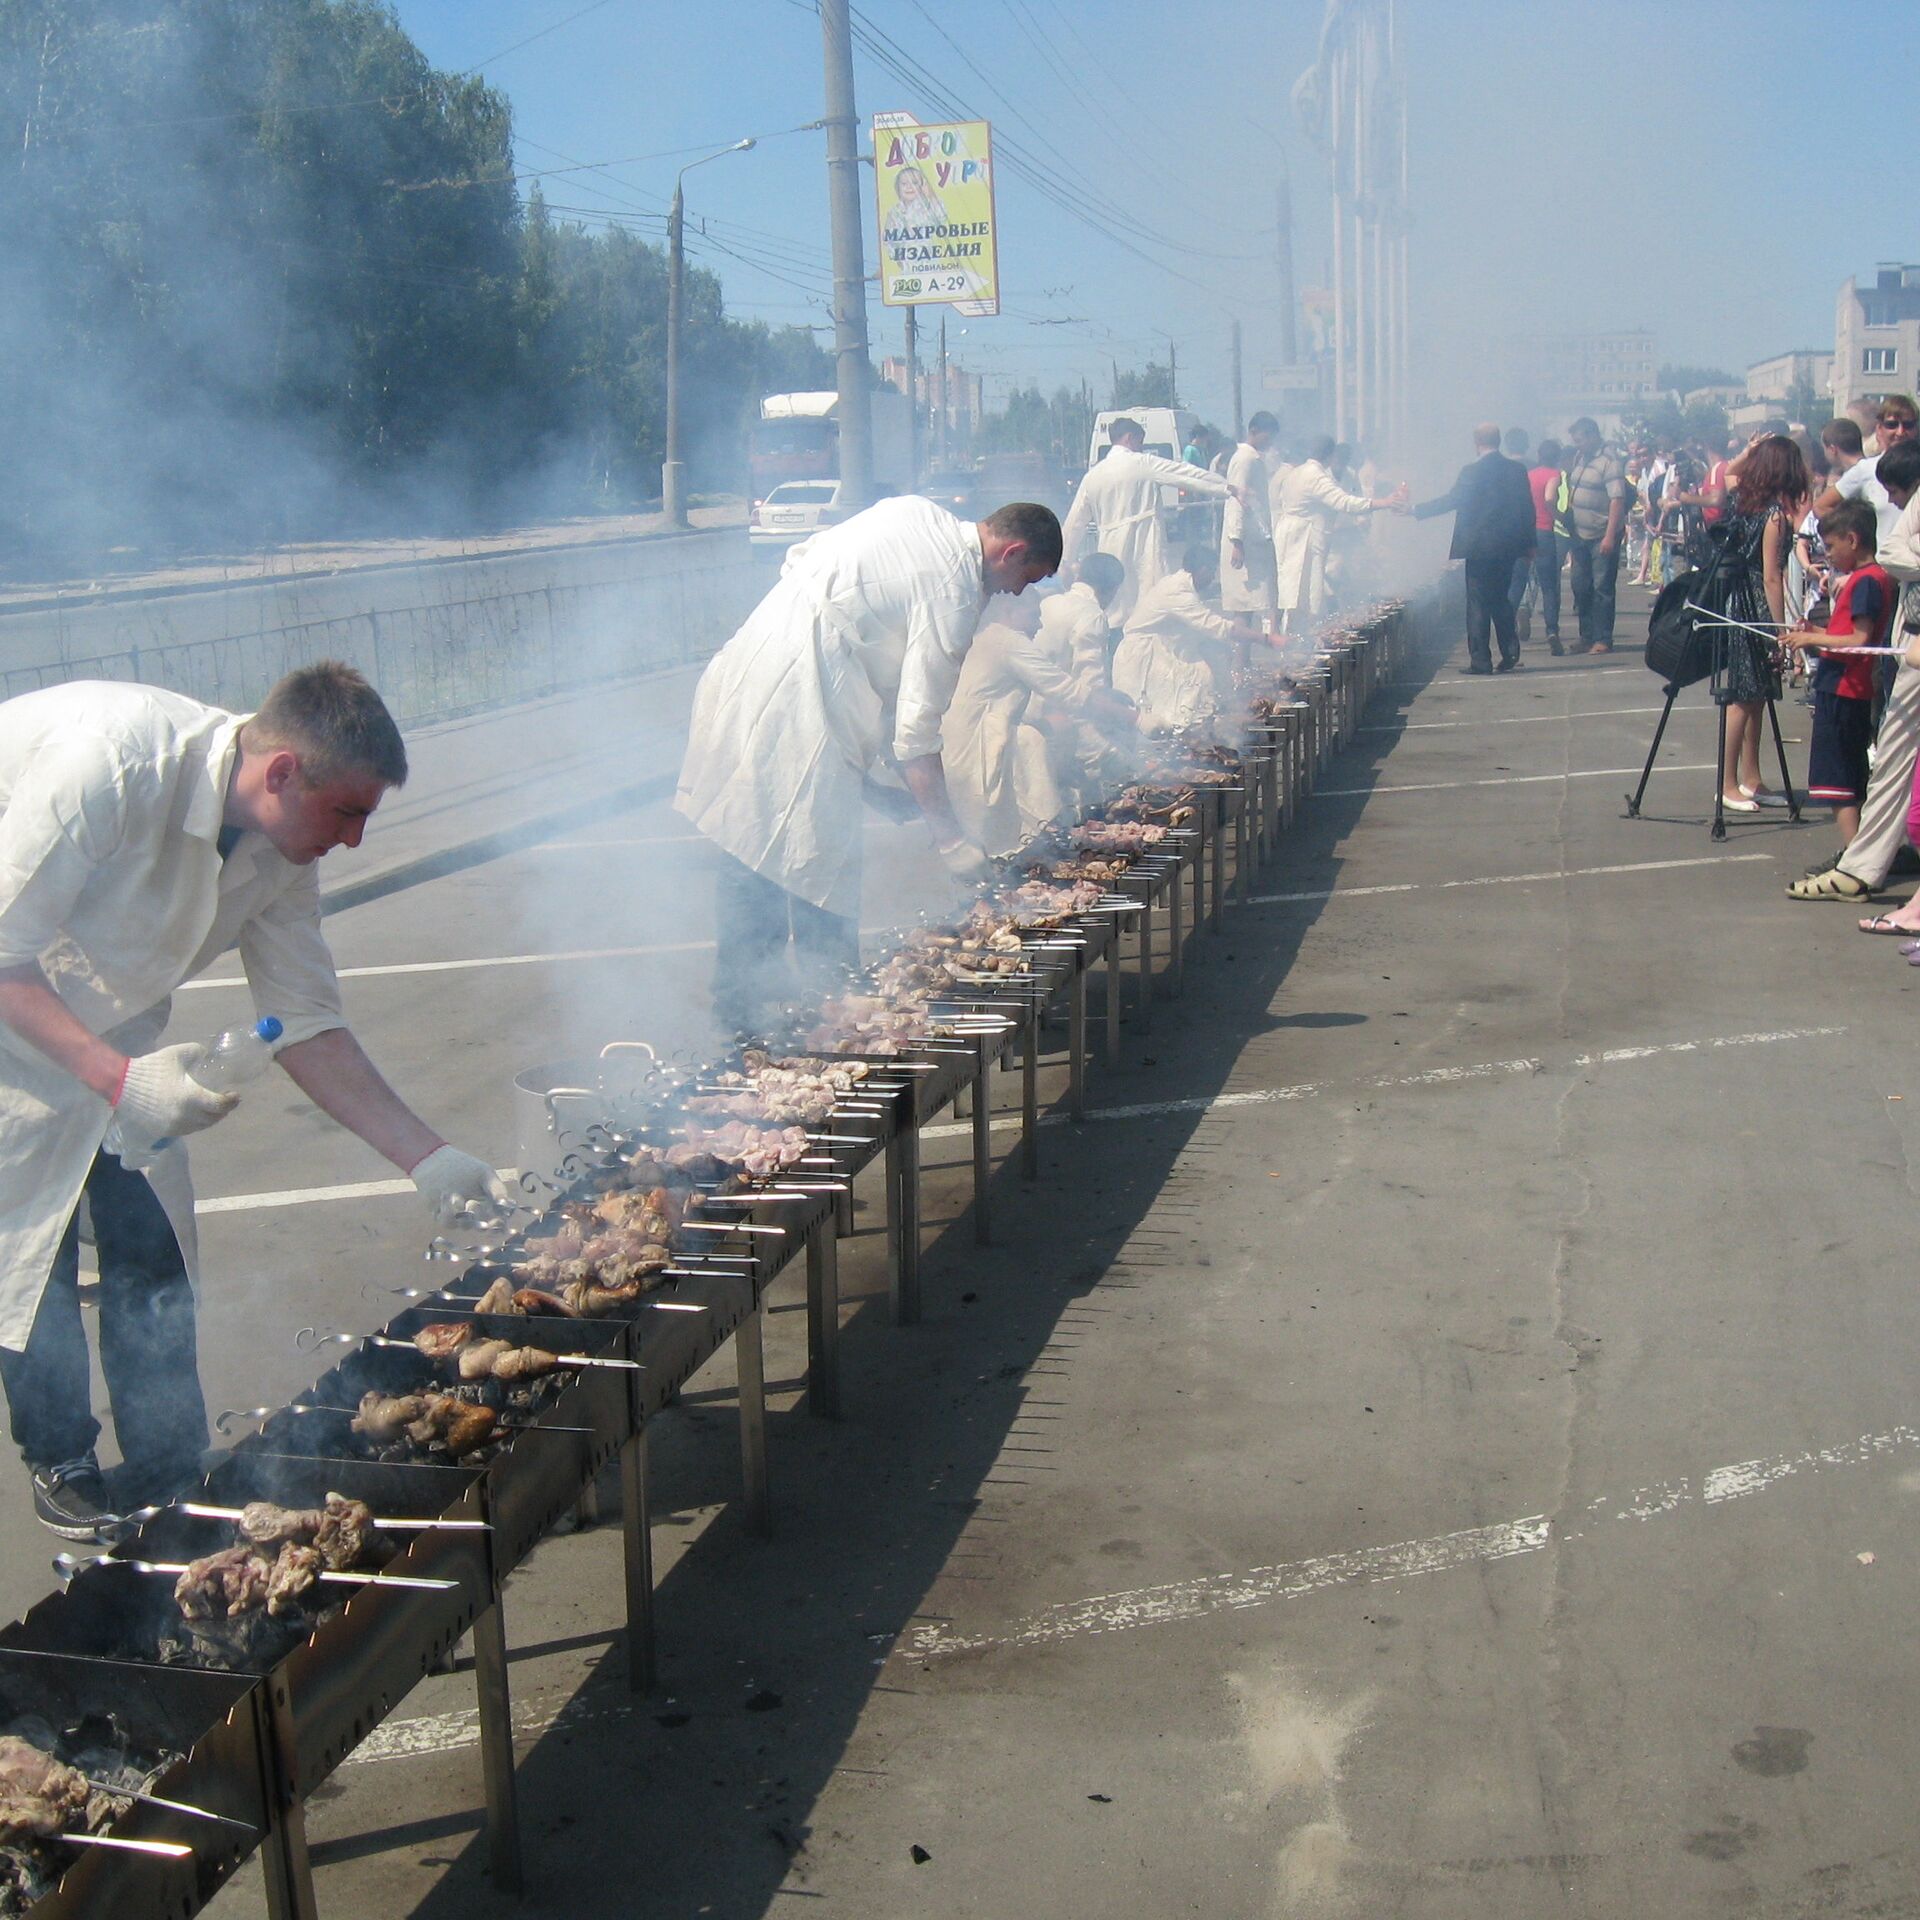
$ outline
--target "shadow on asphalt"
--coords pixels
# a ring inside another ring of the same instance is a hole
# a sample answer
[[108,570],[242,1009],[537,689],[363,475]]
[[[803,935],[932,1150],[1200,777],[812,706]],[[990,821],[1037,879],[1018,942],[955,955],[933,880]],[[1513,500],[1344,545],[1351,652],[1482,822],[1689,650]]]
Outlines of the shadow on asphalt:
[[[1179,1161],[1205,1150],[1198,1111],[1144,1127],[1043,1127],[1039,1182],[1024,1182],[1014,1157],[997,1167],[991,1193],[996,1245],[974,1245],[965,1139],[927,1143],[927,1218],[942,1222],[923,1255],[924,1321],[910,1330],[890,1327],[878,1200],[859,1209],[854,1239],[841,1243],[843,1419],[825,1424],[793,1406],[769,1419],[777,1539],[755,1540],[739,1507],[735,1412],[730,1392],[690,1391],[650,1425],[656,1540],[664,1561],[674,1532],[698,1533],[661,1579],[656,1602],[662,1688],[644,1699],[628,1693],[617,1635],[559,1637],[547,1649],[603,1646],[604,1672],[590,1675],[518,1767],[532,1894],[522,1903],[491,1894],[473,1819],[457,1814],[329,1840],[316,1855],[347,1868],[387,1846],[435,1838],[464,1843],[412,1912],[420,1920],[472,1920],[474,1911],[748,1919],[802,1897],[817,1808],[829,1786],[911,1788],[910,1763],[860,1727],[871,1695],[927,1690],[920,1665],[889,1653],[898,1636],[964,1607],[970,1581],[992,1569],[1003,1502],[1045,1489],[1068,1396],[1099,1388],[1074,1370],[1085,1327],[1143,1275],[1193,1266]],[[1197,935],[1183,998],[1158,1005],[1146,1039],[1129,1024],[1120,1072],[1094,1076],[1106,1102],[1206,1099],[1228,1089],[1248,1041],[1278,1027],[1343,1027],[1360,1015],[1269,1012],[1320,909],[1282,915],[1229,913],[1223,933]],[[1393,720],[1449,658],[1459,615],[1432,595],[1415,611],[1412,676],[1377,698],[1367,733],[1322,776],[1327,786],[1370,788],[1401,735]],[[1365,803],[1362,798],[1307,804],[1263,880],[1333,887],[1342,863],[1337,850]],[[792,1374],[803,1326],[786,1281],[769,1330],[769,1374]],[[599,1529],[592,1610],[617,1604],[617,1538]],[[945,1684],[979,1688],[963,1661]],[[394,1912],[394,1877],[373,1861]]]

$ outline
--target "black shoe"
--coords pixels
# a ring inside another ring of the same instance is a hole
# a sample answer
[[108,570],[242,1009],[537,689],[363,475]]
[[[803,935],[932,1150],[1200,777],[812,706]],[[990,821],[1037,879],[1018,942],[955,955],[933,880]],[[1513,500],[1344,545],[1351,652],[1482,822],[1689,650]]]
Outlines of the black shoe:
[[60,1537],[77,1542],[94,1542],[121,1520],[108,1503],[105,1484],[95,1458],[91,1453],[70,1461],[31,1471],[35,1517]]
[[1909,844],[1903,844],[1895,854],[1889,870],[1891,876],[1908,877],[1920,875],[1920,854]]
[[1468,675],[1489,675],[1492,671],[1490,665],[1475,663],[1470,663],[1461,669],[1462,673]]
[[1494,670],[1497,673],[1509,672],[1518,668],[1523,664],[1519,657],[1502,658],[1497,664]]
[[1561,657],[1565,654],[1566,649],[1560,639],[1556,636],[1548,636],[1548,645],[1551,655],[1555,657]]

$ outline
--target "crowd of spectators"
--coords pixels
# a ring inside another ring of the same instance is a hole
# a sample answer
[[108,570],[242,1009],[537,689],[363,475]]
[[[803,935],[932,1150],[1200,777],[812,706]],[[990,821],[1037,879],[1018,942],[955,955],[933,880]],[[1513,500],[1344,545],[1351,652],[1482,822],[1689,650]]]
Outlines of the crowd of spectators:
[[[1505,455],[1526,465],[1534,507],[1535,551],[1514,565],[1509,592],[1523,623],[1536,605],[1552,652],[1609,652],[1613,643],[1615,584],[1624,561],[1631,581],[1659,593],[1671,588],[1704,609],[1720,641],[1712,691],[1727,713],[1722,809],[1746,815],[1789,804],[1790,795],[1767,786],[1761,766],[1766,706],[1794,683],[1812,711],[1804,797],[1832,809],[1838,846],[1786,889],[1794,899],[1869,903],[1920,839],[1920,412],[1909,395],[1892,393],[1827,421],[1817,433],[1777,420],[1739,444],[1724,434],[1606,446],[1592,420],[1575,421],[1566,444],[1544,439],[1528,459],[1525,433],[1507,434]],[[1863,932],[1907,935],[1906,956],[1920,965],[1920,895],[1903,906],[1861,919]],[[1577,639],[1562,641],[1563,572],[1576,607]]]

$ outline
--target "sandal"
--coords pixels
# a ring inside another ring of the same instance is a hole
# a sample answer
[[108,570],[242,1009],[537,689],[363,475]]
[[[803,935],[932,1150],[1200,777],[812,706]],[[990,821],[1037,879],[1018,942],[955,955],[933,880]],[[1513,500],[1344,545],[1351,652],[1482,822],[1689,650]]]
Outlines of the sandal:
[[1721,808],[1725,813],[1748,814],[1757,814],[1760,810],[1758,803],[1747,798],[1721,795]]
[[1867,902],[1876,890],[1837,866],[1822,872],[1803,876],[1789,883],[1785,890],[1789,898],[1810,901]]
[[1920,926],[1899,923],[1893,913],[1883,912],[1874,914],[1858,923],[1860,931],[1868,934],[1906,936],[1920,941]]

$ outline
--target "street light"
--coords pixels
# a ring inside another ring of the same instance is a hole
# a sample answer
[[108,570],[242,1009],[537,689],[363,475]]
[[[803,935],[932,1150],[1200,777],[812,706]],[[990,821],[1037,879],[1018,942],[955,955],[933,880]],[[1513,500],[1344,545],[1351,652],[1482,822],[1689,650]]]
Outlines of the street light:
[[666,449],[663,467],[663,511],[670,526],[687,527],[679,412],[680,333],[684,274],[683,230],[684,226],[683,174],[726,155],[753,149],[758,141],[750,136],[689,163],[677,173],[669,220],[670,267],[667,315],[666,411]]

